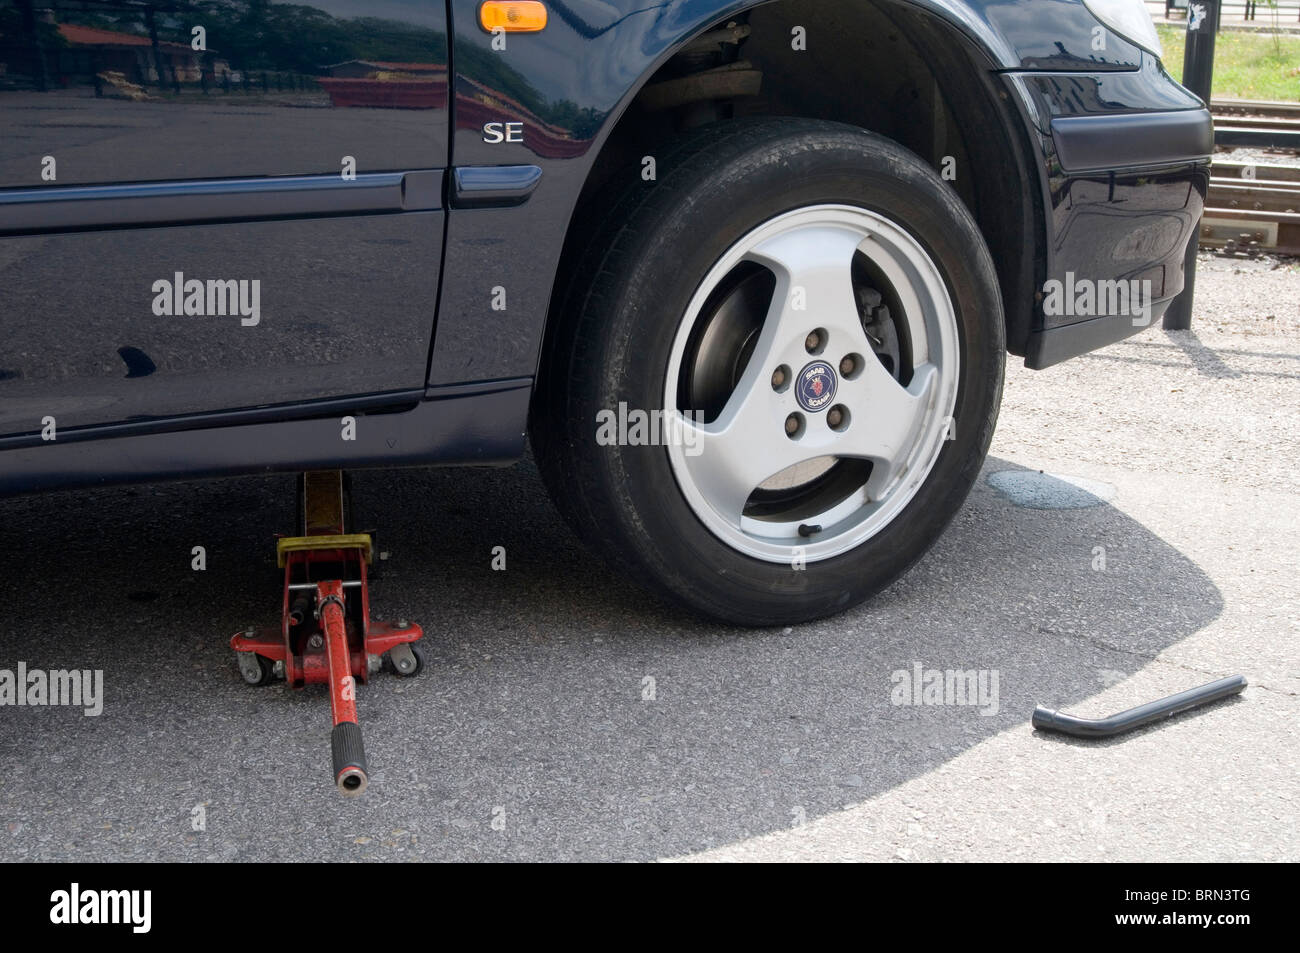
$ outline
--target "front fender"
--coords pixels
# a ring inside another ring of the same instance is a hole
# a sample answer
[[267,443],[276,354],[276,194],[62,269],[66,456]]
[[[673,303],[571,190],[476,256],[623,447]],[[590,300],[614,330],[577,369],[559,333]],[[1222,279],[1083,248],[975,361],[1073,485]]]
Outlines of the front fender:
[[[537,168],[540,178],[521,169],[521,178],[534,183],[521,205],[477,209],[474,194],[451,195],[440,306],[428,380],[433,386],[534,374],[560,254],[574,209],[603,143],[647,80],[683,46],[710,27],[775,0],[677,0],[649,5],[631,0],[547,0],[550,22],[543,32],[494,38],[481,29],[476,18],[480,0],[450,0],[454,81],[452,161],[456,168],[508,166]],[[1097,23],[1079,0],[884,0],[919,9],[959,30],[990,70],[1132,69],[1141,63],[1141,51],[1113,34],[1104,34],[1103,50],[1094,50]],[[816,30],[807,38],[809,55],[816,56]]]

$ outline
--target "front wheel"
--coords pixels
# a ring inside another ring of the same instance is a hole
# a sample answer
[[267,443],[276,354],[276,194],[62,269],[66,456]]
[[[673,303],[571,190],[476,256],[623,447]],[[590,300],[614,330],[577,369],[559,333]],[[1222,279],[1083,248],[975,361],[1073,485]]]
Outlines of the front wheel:
[[991,439],[1000,398],[1004,356],[1003,320],[996,275],[981,234],[957,196],[919,158],[887,139],[850,127],[813,120],[767,119],[721,124],[693,134],[660,160],[657,183],[629,182],[573,273],[559,322],[549,337],[532,422],[532,439],[551,495],[582,537],[615,563],[683,606],[726,621],[755,626],[799,622],[841,611],[878,591],[922,555],[957,510],[975,480]]

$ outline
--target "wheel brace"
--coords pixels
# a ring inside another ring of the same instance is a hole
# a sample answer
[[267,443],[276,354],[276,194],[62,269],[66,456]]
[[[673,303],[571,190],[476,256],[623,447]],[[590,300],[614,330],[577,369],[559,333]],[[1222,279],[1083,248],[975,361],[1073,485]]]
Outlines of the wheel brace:
[[248,629],[230,639],[243,677],[250,685],[263,685],[280,676],[293,688],[327,683],[333,719],[331,739],[334,782],[344,796],[361,795],[369,781],[356,704],[356,685],[380,669],[385,653],[398,676],[415,676],[423,664],[413,644],[424,635],[420,626],[403,621],[392,624],[370,620],[367,566],[372,562],[372,539],[368,533],[345,533],[344,490],[342,470],[305,472],[301,481],[302,536],[277,539],[277,563],[284,571],[281,629]]

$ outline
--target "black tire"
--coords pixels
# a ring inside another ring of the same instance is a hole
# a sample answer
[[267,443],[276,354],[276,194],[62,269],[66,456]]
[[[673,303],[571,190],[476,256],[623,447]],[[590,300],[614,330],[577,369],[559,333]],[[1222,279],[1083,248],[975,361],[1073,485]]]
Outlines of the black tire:
[[[1004,359],[1003,315],[995,268],[975,221],[954,193],[920,158],[890,140],[853,127],[811,119],[756,119],[714,125],[688,135],[658,159],[658,182],[645,183],[632,171],[586,249],[568,270],[568,286],[547,338],[530,427],[535,454],[552,498],[581,538],[616,567],[685,608],[728,622],[755,626],[797,623],[840,612],[879,591],[921,557],[957,511],[975,481],[993,434],[1001,393]],[[925,482],[894,519],[854,549],[796,568],[751,557],[728,545],[699,520],[682,495],[664,447],[597,445],[595,415],[624,401],[629,407],[662,408],[671,344],[695,291],[710,269],[741,236],[783,212],[818,205],[846,205],[871,210],[902,226],[922,247],[940,271],[956,314],[960,370],[954,408],[955,436],[944,444]]]

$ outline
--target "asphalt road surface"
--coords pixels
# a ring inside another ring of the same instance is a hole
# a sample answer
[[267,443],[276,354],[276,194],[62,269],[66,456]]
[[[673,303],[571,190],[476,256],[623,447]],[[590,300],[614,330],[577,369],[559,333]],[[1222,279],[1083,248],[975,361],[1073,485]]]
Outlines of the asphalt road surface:
[[[372,592],[375,617],[423,622],[430,665],[415,680],[381,674],[358,692],[372,781],[362,799],[339,798],[329,779],[328,703],[321,690],[244,686],[226,643],[237,629],[276,622],[279,595],[272,536],[293,527],[293,476],[77,492],[0,501],[0,669],[103,669],[105,702],[98,718],[67,708],[0,707],[0,860],[145,860],[474,859],[1299,860],[1300,637],[1300,267],[1204,259],[1194,332],[1147,331],[1132,340],[1043,373],[1010,366],[1001,423],[982,479],[947,534],[911,573],[867,605],[816,625],[748,631],[704,623],[666,608],[586,555],[549,506],[531,461],[510,469],[364,472],[354,478],[359,525],[374,528],[387,559]],[[1034,732],[1027,722],[1035,703],[1100,716],[1235,672],[1251,681],[1243,696],[1106,742],[1085,742]],[[917,666],[984,674],[984,704],[894,704]],[[207,570],[191,570],[192,546],[206,548]],[[491,569],[494,546],[506,547],[506,570]]]

